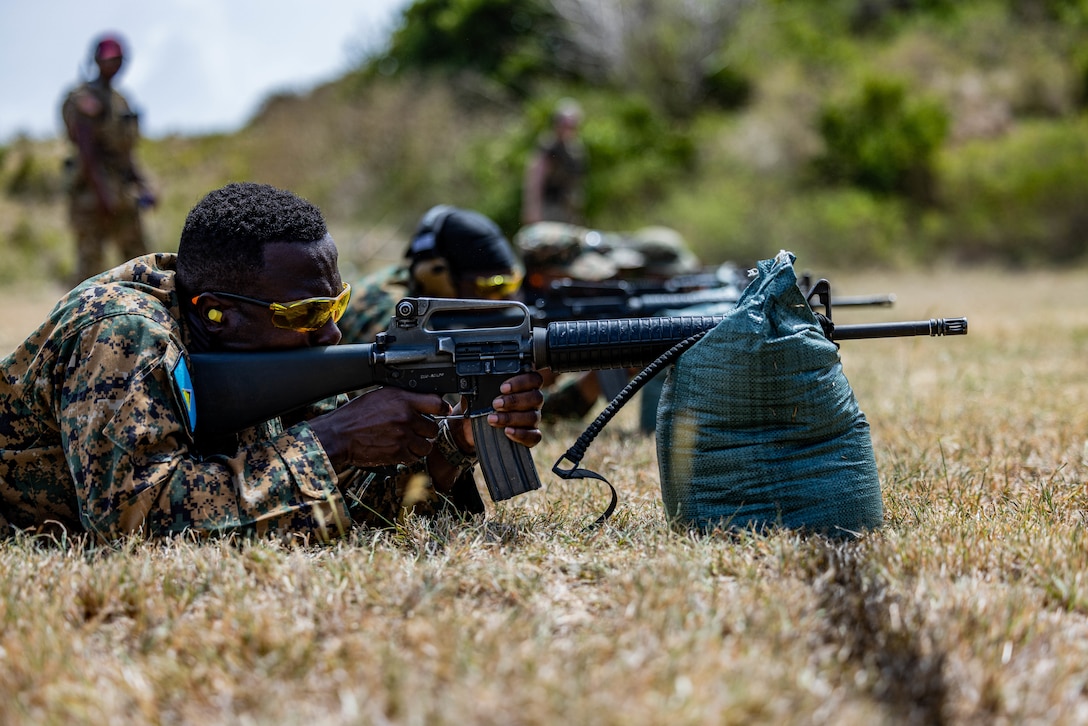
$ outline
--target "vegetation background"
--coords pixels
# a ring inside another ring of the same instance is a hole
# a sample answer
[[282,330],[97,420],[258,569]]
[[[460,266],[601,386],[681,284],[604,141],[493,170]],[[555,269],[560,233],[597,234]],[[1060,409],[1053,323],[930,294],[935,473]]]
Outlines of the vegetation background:
[[[885,500],[885,527],[843,544],[789,533],[701,537],[668,529],[662,518],[654,441],[641,436],[628,409],[603,433],[586,460],[621,488],[621,508],[601,531],[581,529],[603,504],[598,489],[556,482],[546,472],[581,428],[557,424],[535,454],[547,489],[490,509],[480,522],[409,520],[393,531],[362,531],[334,548],[289,547],[267,542],[94,543],[19,539],[0,548],[0,721],[7,723],[839,723],[1088,723],[1088,383],[1088,272],[1085,268],[1088,176],[1088,4],[1082,0],[656,0],[418,0],[388,46],[339,80],[302,95],[276,96],[236,135],[149,139],[139,150],[164,202],[147,219],[157,249],[173,249],[185,213],[204,192],[229,180],[252,179],[298,190],[326,210],[348,275],[396,258],[422,210],[441,201],[479,208],[514,233],[522,166],[556,99],[573,95],[588,111],[583,133],[592,157],[590,221],[605,230],[664,224],[680,230],[707,263],[764,258],[790,248],[804,267],[829,272],[840,293],[896,292],[895,309],[838,312],[844,322],[968,315],[968,338],[844,342],[843,366],[870,421]],[[60,176],[63,142],[20,139],[0,149],[0,348],[8,351],[42,318],[73,265]]]
[[[270,97],[244,130],[228,135],[149,139],[139,153],[162,195],[162,206],[147,216],[155,248],[173,250],[184,215],[204,192],[231,179],[259,180],[296,190],[322,206],[350,268],[364,269],[395,256],[423,210],[440,201],[477,208],[499,221],[510,236],[517,230],[521,177],[530,150],[559,97],[575,97],[587,111],[582,135],[592,158],[587,207],[591,226],[618,231],[658,223],[678,229],[706,262],[764,259],[787,247],[807,266],[913,266],[989,262],[1005,265],[1066,265],[1084,261],[1088,236],[1088,116],[1088,4],[1080,0],[748,0],[628,2],[624,0],[419,0],[408,7],[388,46],[360,59],[356,71],[305,94]],[[61,201],[64,143],[16,139],[0,151],[0,281],[63,277],[73,263]]]

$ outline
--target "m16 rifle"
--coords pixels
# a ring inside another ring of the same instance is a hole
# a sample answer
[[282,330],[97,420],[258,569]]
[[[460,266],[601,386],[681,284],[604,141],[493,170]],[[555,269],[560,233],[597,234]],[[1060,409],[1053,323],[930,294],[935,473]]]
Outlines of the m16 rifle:
[[[736,268],[726,263],[713,271],[690,273],[663,278],[612,279],[597,281],[561,277],[525,285],[522,296],[532,315],[533,323],[544,326],[553,321],[634,317],[649,317],[696,306],[728,304],[738,301],[748,280]],[[889,307],[897,301],[894,294],[837,296],[831,301],[835,307]],[[822,281],[813,282],[811,276],[807,274],[797,282],[803,292],[808,298]]]
[[[748,277],[732,264],[726,263],[713,270],[682,274],[664,278],[611,279],[600,281],[579,280],[563,277],[546,281],[542,278],[523,288],[522,296],[528,305],[534,325],[545,325],[554,321],[683,315],[688,308],[709,308],[715,313],[723,312],[738,301],[748,281]],[[818,298],[828,315],[831,307],[890,307],[896,300],[895,294],[842,296],[830,297],[830,288],[826,280],[813,281],[811,275],[806,273],[797,283],[807,300]],[[611,369],[596,373],[601,392],[606,400],[613,400],[629,381],[628,372],[622,369]]]
[[[376,386],[395,386],[413,391],[465,396],[480,464],[492,501],[501,501],[541,487],[529,449],[505,437],[502,431],[487,424],[486,416],[503,380],[523,371],[548,368],[556,372],[659,366],[672,351],[681,351],[719,324],[724,316],[691,316],[551,322],[545,327],[533,327],[530,310],[519,302],[422,298],[406,298],[398,302],[389,326],[373,343],[266,352],[202,353],[190,355],[197,413],[194,429],[197,436],[230,434],[334,395]],[[966,335],[966,317],[868,325],[835,325],[825,318],[824,335],[834,341],[881,337]],[[552,471],[566,479],[588,475],[584,470],[561,470],[558,461]]]

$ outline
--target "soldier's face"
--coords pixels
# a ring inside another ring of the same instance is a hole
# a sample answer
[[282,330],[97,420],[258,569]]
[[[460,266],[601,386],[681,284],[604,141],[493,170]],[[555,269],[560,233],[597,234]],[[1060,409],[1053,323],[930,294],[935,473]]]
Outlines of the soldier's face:
[[119,73],[123,63],[123,59],[120,55],[108,58],[101,58],[96,60],[100,76],[106,79],[111,79]]
[[[310,243],[273,243],[266,246],[263,271],[252,282],[245,294],[250,297],[266,301],[284,303],[316,297],[335,297],[341,293],[343,287],[337,265],[337,249],[331,237],[327,236],[321,240]],[[216,335],[218,347],[224,350],[268,350],[333,345],[340,341],[341,334],[334,321],[330,320],[318,330],[300,331],[277,327],[273,324],[271,310],[260,305],[226,298],[219,301],[223,315],[221,329]]]
[[556,131],[561,139],[568,140],[577,135],[579,126],[579,120],[573,116],[562,116],[557,120],[556,127]]

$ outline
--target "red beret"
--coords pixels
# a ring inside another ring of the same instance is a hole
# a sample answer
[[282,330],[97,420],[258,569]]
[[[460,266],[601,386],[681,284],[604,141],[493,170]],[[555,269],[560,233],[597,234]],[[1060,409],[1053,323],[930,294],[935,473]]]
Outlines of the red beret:
[[116,38],[111,37],[107,37],[100,40],[97,45],[95,51],[95,58],[99,60],[111,59],[112,58],[123,57],[123,52],[121,44]]

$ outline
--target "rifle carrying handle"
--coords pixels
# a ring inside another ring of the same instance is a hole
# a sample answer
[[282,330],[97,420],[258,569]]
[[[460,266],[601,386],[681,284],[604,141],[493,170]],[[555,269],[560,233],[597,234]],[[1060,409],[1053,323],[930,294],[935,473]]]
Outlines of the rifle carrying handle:
[[521,494],[541,488],[541,483],[529,448],[509,439],[502,430],[491,426],[483,414],[470,418],[478,459],[491,499],[496,502],[505,500]]

